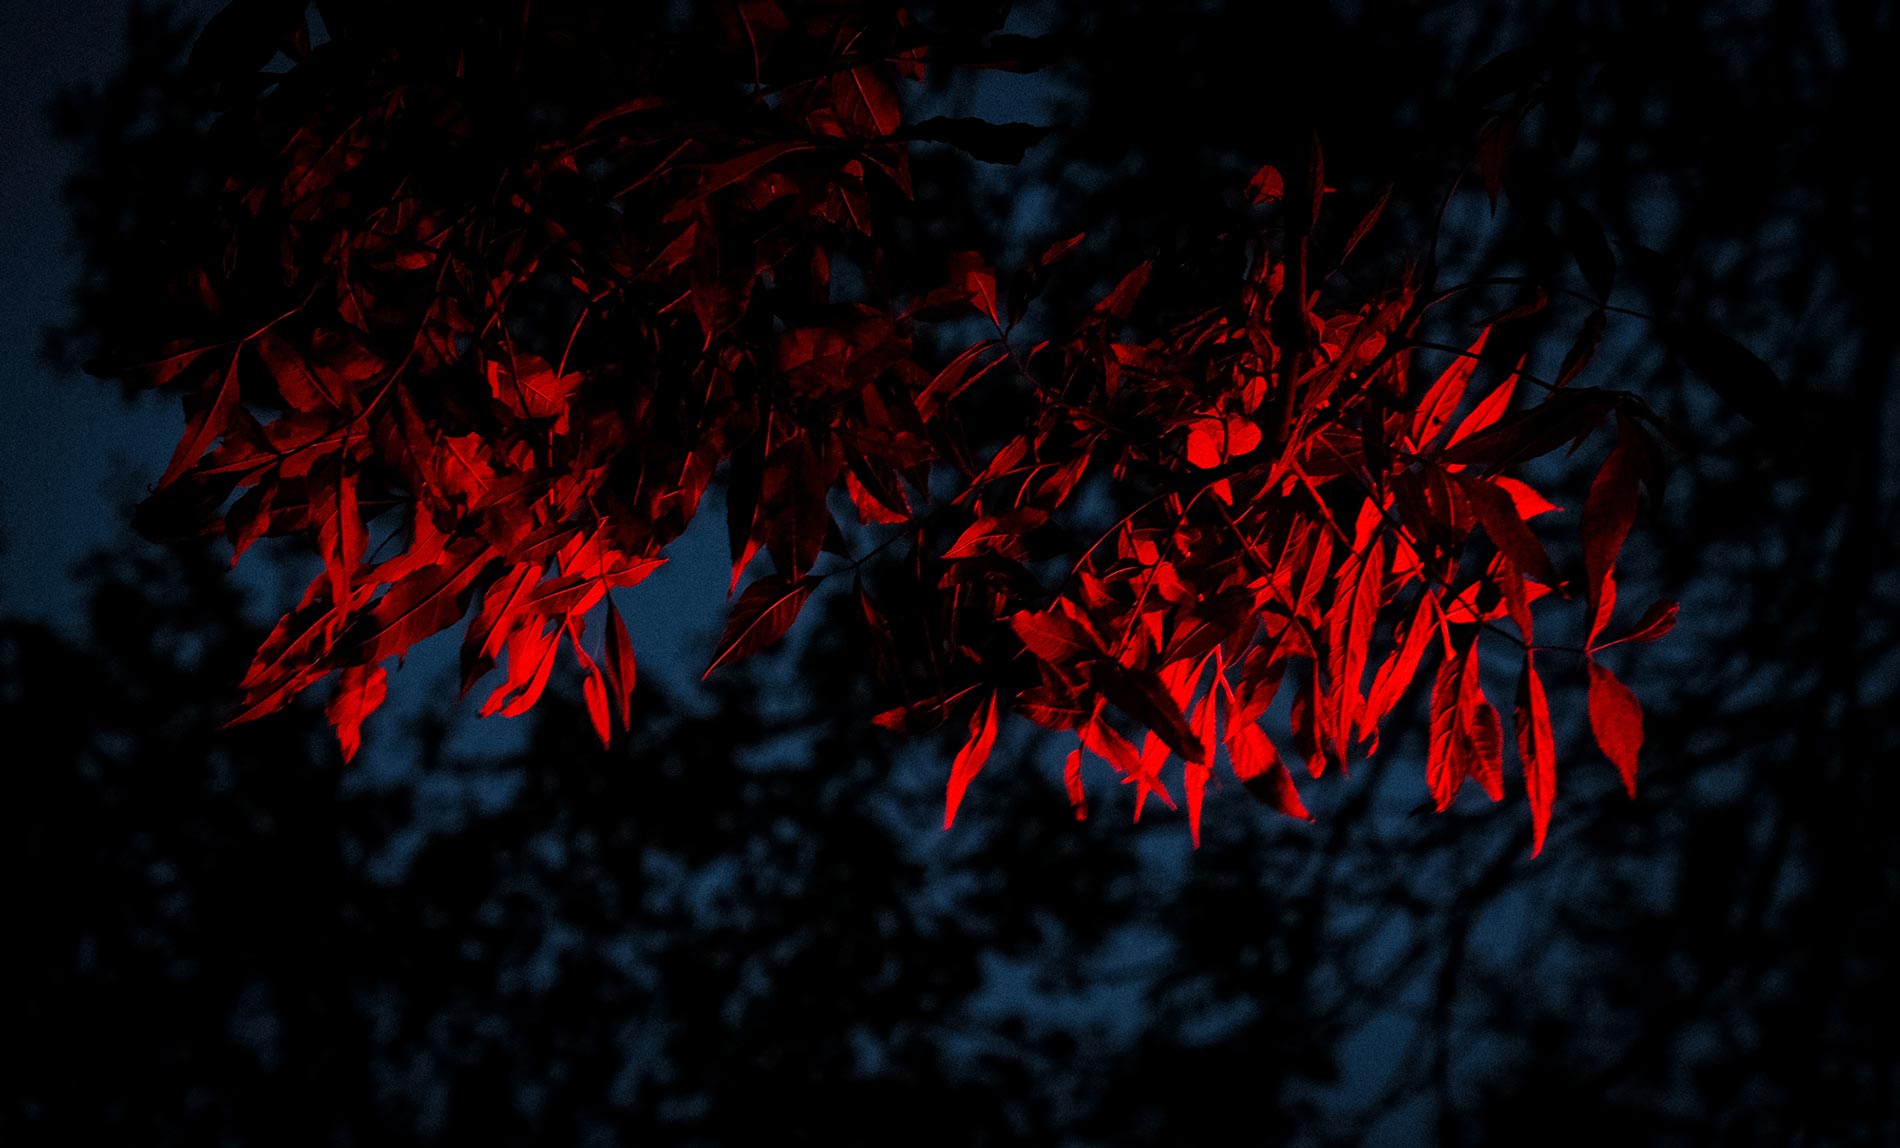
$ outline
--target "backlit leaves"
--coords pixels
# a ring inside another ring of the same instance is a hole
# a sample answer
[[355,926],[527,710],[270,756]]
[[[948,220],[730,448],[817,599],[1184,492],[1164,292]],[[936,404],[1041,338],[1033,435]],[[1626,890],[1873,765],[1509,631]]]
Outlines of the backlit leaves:
[[[482,713],[522,714],[567,665],[602,741],[629,725],[636,657],[613,591],[638,587],[721,486],[735,592],[706,673],[770,648],[790,631],[825,577],[850,569],[889,729],[962,729],[945,796],[947,827],[1012,714],[1043,727],[1067,754],[1063,783],[1077,818],[1088,814],[1084,772],[1106,763],[1136,796],[1174,808],[1177,778],[1196,842],[1210,797],[1233,783],[1290,818],[1310,817],[1280,747],[1317,777],[1374,751],[1381,727],[1430,671],[1426,788],[1444,809],[1468,778],[1495,800],[1503,794],[1503,724],[1481,681],[1494,662],[1522,667],[1513,721],[1539,848],[1551,813],[1557,760],[1532,620],[1541,611],[1577,610],[1591,651],[1666,634],[1676,610],[1661,603],[1616,636],[1617,562],[1662,461],[1639,399],[1574,385],[1604,334],[1604,309],[1586,319],[1553,390],[1486,354],[1515,337],[1484,325],[1462,351],[1418,334],[1433,293],[1410,272],[1358,298],[1319,272],[1287,291],[1316,211],[1333,207],[1315,146],[1290,167],[1262,166],[1231,201],[1255,232],[1231,279],[1185,308],[1168,262],[1124,260],[1101,298],[1073,313],[1030,313],[1084,238],[1061,239],[1019,265],[960,250],[915,281],[889,273],[919,230],[910,148],[940,142],[985,162],[1014,163],[1045,129],[962,118],[906,119],[911,92],[934,68],[1032,68],[1049,46],[1003,34],[938,42],[929,28],[880,7],[747,1],[716,7],[725,38],[693,84],[648,61],[631,65],[592,106],[560,109],[530,142],[490,138],[489,111],[465,106],[465,76],[513,71],[507,37],[447,27],[441,58],[403,54],[366,26],[307,53],[268,98],[230,90],[216,254],[187,257],[176,273],[204,302],[203,337],[132,349],[99,368],[182,394],[187,420],[139,525],[158,534],[222,531],[239,554],[263,536],[302,539],[321,567],[242,677],[234,721],[268,714],[326,678],[339,682],[328,712],[348,756],[386,690],[383,663],[462,621],[463,689],[494,675]],[[1613,417],[1617,435],[1577,516],[1564,514],[1514,469],[1588,442]],[[1642,718],[1630,692],[1592,661],[1588,709],[1598,742],[1632,786]],[[1766,390],[1751,355],[1684,327],[1676,349],[1745,398]],[[1573,206],[1565,230],[1585,280],[1601,298],[1614,286],[1614,252],[1593,219]],[[1496,198],[1515,120],[1495,116],[1479,134],[1479,179]],[[241,22],[223,21],[205,56],[222,72],[253,66]],[[1341,218],[1348,255],[1390,207],[1391,192]],[[347,48],[362,63],[344,80],[328,68]]]

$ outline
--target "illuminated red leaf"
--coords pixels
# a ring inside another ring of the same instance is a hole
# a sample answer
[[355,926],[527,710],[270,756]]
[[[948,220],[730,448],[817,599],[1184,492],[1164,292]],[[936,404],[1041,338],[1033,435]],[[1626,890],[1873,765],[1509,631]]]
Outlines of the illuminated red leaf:
[[1081,773],[1081,750],[1077,749],[1070,752],[1065,761],[1064,774],[1065,786],[1076,821],[1087,820],[1088,810],[1085,790]]
[[1376,737],[1377,727],[1396,705],[1412,681],[1434,634],[1440,632],[1436,606],[1428,592],[1421,596],[1410,619],[1405,624],[1397,647],[1375,673],[1373,684],[1359,718],[1356,734],[1361,738]]
[[947,787],[946,806],[943,828],[949,830],[969,785],[989,758],[997,734],[998,710],[996,695],[991,694],[972,716],[967,740],[958,753],[953,763]]
[[1424,395],[1412,420],[1409,436],[1416,449],[1423,451],[1432,443],[1460,406],[1470,382],[1481,362],[1479,357],[1492,330],[1486,326],[1465,353],[1454,358]]
[[1533,856],[1540,853],[1545,841],[1556,790],[1554,737],[1547,699],[1541,678],[1535,668],[1533,658],[1527,652],[1514,712],[1514,722],[1518,753],[1523,769],[1533,825]]
[[1312,817],[1301,800],[1289,771],[1265,733],[1253,722],[1230,724],[1228,746],[1236,775],[1250,794],[1263,803],[1291,817],[1311,821]]
[[1074,664],[1086,658],[1103,655],[1099,641],[1081,622],[1063,613],[1023,611],[1011,617],[1010,625],[1025,646],[1045,661],[1058,664]]
[[1589,680],[1588,705],[1591,728],[1597,744],[1618,770],[1630,796],[1635,797],[1638,757],[1644,738],[1642,709],[1635,695],[1609,669],[1591,660],[1588,664]]
[[325,717],[335,729],[344,762],[352,760],[360,746],[362,724],[382,704],[387,695],[387,675],[380,666],[353,665],[343,670],[339,676],[336,693],[325,707]]
[[1495,424],[1509,408],[1525,359],[1521,357],[1517,365],[1509,376],[1474,407],[1455,429],[1447,442],[1447,446],[1454,445],[1466,438]]

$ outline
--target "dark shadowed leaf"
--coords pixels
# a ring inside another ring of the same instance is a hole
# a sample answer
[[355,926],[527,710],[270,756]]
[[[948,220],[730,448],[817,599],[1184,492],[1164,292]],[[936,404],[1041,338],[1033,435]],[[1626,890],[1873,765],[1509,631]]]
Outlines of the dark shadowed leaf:
[[702,680],[722,665],[746,657],[771,645],[788,631],[808,598],[821,580],[822,576],[805,576],[794,579],[775,574],[760,579],[748,586],[731,608],[713,659],[702,676]]
[[903,138],[949,144],[984,162],[998,164],[1015,164],[1020,162],[1028,149],[1034,147],[1048,132],[1049,128],[1021,123],[991,123],[982,119],[959,117],[936,117],[908,126],[901,134]]

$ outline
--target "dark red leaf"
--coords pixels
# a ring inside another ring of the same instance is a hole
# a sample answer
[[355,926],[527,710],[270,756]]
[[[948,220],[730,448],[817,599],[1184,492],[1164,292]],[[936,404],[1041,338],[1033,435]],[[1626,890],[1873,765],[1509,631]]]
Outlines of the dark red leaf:
[[1043,250],[1036,260],[1036,267],[1047,268],[1066,258],[1087,237],[1084,231],[1073,236],[1053,243]]
[[803,606],[822,578],[813,575],[794,579],[775,574],[751,583],[732,606],[714,657],[703,675],[702,680],[722,665],[751,655],[773,644],[789,630]]
[[1633,443],[1624,423],[1619,419],[1619,439],[1591,483],[1581,520],[1587,608],[1587,644],[1592,644],[1611,618],[1606,598],[1615,563],[1636,517],[1640,483],[1647,475],[1646,455]]
[[1259,168],[1246,186],[1245,193],[1250,203],[1257,204],[1276,202],[1284,197],[1284,178],[1278,169],[1270,164]]
[[1524,573],[1550,587],[1557,587],[1562,581],[1543,546],[1520,515],[1509,493],[1493,482],[1460,474],[1458,478],[1473,512],[1496,548]]
[[1606,329],[1607,320],[1606,313],[1600,308],[1590,314],[1580,328],[1576,338],[1563,359],[1553,385],[1560,388],[1566,386],[1581,373],[1593,358],[1601,342]]
[[1756,355],[1741,344],[1704,323],[1690,322],[1672,326],[1668,332],[1671,344],[1684,363],[1737,412],[1752,423],[1765,428],[1774,426],[1778,418],[1802,416],[1803,404],[1791,402],[1790,388]]
[[1110,315],[1116,320],[1125,321],[1132,312],[1137,299],[1146,285],[1152,271],[1152,261],[1145,261],[1120,280],[1117,285],[1096,307],[1097,313]]
[[201,393],[187,404],[192,408],[185,431],[157,485],[161,490],[171,485],[203,456],[214,440],[224,433],[238,407],[239,396],[238,355],[234,349],[228,366],[209,395]]
[[634,652],[625,622],[609,594],[608,599],[603,657],[605,672],[604,684],[620,717],[621,729],[631,730],[631,697],[635,685],[636,671]]
[[1048,132],[1049,128],[1022,123],[992,123],[981,119],[958,117],[935,117],[910,126],[901,132],[901,138],[946,143],[983,162],[1010,165],[1020,163],[1026,151],[1036,145]]
[[1646,643],[1656,641],[1669,633],[1676,624],[1679,612],[1679,604],[1671,600],[1658,600],[1649,607],[1628,633],[1612,641],[1597,643],[1592,650],[1600,650],[1628,642]]

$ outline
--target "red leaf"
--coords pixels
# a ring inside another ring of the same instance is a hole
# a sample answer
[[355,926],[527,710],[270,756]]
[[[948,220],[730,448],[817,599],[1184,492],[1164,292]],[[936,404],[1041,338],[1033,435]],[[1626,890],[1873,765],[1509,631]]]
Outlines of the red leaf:
[[397,582],[375,603],[361,632],[351,632],[367,660],[378,661],[393,655],[401,655],[416,643],[461,619],[465,604],[464,594],[494,555],[480,539],[466,538],[456,541],[438,563],[417,569]]
[[1392,184],[1388,184],[1378,199],[1355,226],[1345,243],[1337,262],[1341,264],[1345,263],[1359,244],[1377,223],[1388,203],[1394,189]]
[[1074,665],[1087,658],[1104,656],[1104,651],[1094,635],[1078,620],[1059,611],[1037,612],[1024,610],[1010,617],[1010,626],[1027,648],[1043,661],[1062,666]]
[[[765,145],[724,162],[706,167],[696,197],[704,197],[747,178],[777,158],[793,152],[811,150],[816,146],[810,142],[780,141]],[[691,210],[684,202],[671,214],[685,219]]]
[[1085,790],[1081,773],[1081,750],[1077,749],[1070,752],[1065,762],[1064,775],[1065,786],[1076,820],[1081,821],[1087,818],[1088,810]]
[[1475,646],[1465,655],[1459,701],[1464,737],[1462,751],[1466,776],[1475,779],[1493,801],[1502,800],[1502,761],[1503,745],[1501,720],[1497,710],[1483,695],[1480,679],[1480,660]]
[[1065,239],[1051,244],[1037,257],[1036,264],[1037,268],[1046,268],[1066,258],[1086,237],[1086,233],[1082,232]]
[[1156,792],[1170,809],[1178,808],[1158,775],[1146,769],[1138,752],[1132,744],[1109,724],[1099,713],[1083,724],[1079,732],[1084,747],[1108,762],[1124,775],[1124,782],[1133,781],[1148,790]]
[[819,575],[793,579],[774,574],[753,582],[732,606],[714,658],[702,677],[702,681],[723,664],[746,657],[773,644],[789,630],[805,602],[822,579]]
[[[1361,544],[1360,557],[1343,562],[1335,599],[1326,619],[1332,703],[1334,713],[1333,734],[1342,741],[1347,738],[1364,705],[1362,686],[1383,585],[1383,540],[1375,535]],[[1343,758],[1346,746],[1336,743],[1335,750]],[[1346,568],[1355,568],[1352,578],[1346,579]]]
[[291,408],[298,411],[321,414],[353,413],[356,405],[354,392],[336,380],[326,380],[323,374],[313,370],[309,360],[274,329],[266,329],[253,343],[276,383],[279,393]]
[[385,701],[387,694],[387,674],[379,665],[354,665],[344,669],[339,676],[337,691],[325,708],[325,718],[334,727],[345,763],[351,761],[360,747],[362,723]]
[[1524,573],[1548,586],[1557,587],[1562,581],[1551,562],[1545,549],[1519,513],[1516,504],[1508,491],[1485,479],[1470,478],[1461,472],[1457,476],[1473,512],[1497,549]]
[[1611,618],[1605,602],[1606,585],[1614,570],[1616,559],[1634,522],[1637,509],[1639,484],[1647,475],[1646,456],[1633,443],[1626,421],[1619,420],[1619,439],[1592,482],[1583,511],[1581,526],[1587,602],[1587,645],[1592,644]]
[[953,317],[965,308],[972,308],[989,319],[1000,331],[1002,322],[998,307],[995,273],[976,252],[964,251],[951,255],[947,284],[927,293],[910,308],[908,314],[916,318],[929,319]]
[[239,397],[238,365],[239,357],[234,349],[229,365],[208,400],[201,391],[189,405],[197,406],[187,421],[186,431],[157,485],[160,490],[168,487],[195,463],[224,431],[238,407]]
[[1206,786],[1211,774],[1211,768],[1203,763],[1190,762],[1185,765],[1183,781],[1187,806],[1192,847],[1198,849],[1200,845],[1200,831]]
[[1523,356],[1503,383],[1492,390],[1460,423],[1447,442],[1447,447],[1454,445],[1469,436],[1492,426],[1508,409],[1527,356]]
[[[926,418],[932,417],[942,405],[950,401],[978,379],[993,365],[1007,360],[1000,339],[986,338],[965,349],[933,377],[931,381],[916,397],[916,406],[919,414]],[[998,355],[980,368],[976,364],[983,353],[997,349]]]
[[1284,178],[1277,168],[1271,165],[1266,165],[1258,169],[1246,186],[1245,193],[1250,203],[1259,204],[1278,201],[1284,197]]
[[1413,417],[1409,435],[1416,451],[1423,451],[1428,448],[1462,403],[1469,383],[1481,363],[1479,356],[1492,328],[1483,328],[1466,353],[1455,358],[1427,391]]
[[352,579],[367,548],[367,533],[358,509],[355,478],[340,460],[335,465],[323,467],[312,478],[317,487],[312,500],[312,514],[318,525],[318,543],[330,584],[332,601],[344,606],[350,602]]
[[467,625],[461,654],[462,670],[462,690],[464,694],[480,676],[493,666],[505,640],[519,618],[521,605],[541,575],[543,568],[533,563],[522,563],[483,589],[481,609]]
[[872,68],[867,66],[850,69],[837,85],[837,102],[841,118],[857,136],[880,138],[890,136],[901,123],[901,112],[897,94],[893,86]]
[[1457,758],[1459,736],[1458,689],[1462,656],[1446,658],[1437,669],[1431,698],[1430,737],[1427,765],[1427,780],[1437,809],[1441,811],[1449,807],[1462,783],[1464,772]]
[[1142,263],[1123,277],[1112,291],[1094,308],[1098,314],[1106,314],[1124,322],[1131,314],[1136,301],[1146,284],[1152,271],[1152,259]]
[[1375,674],[1372,688],[1360,713],[1357,731],[1360,739],[1376,733],[1378,726],[1397,704],[1414,677],[1432,636],[1440,628],[1430,590],[1422,594],[1412,617],[1406,625],[1397,648]]
[[1649,607],[1631,630],[1621,637],[1608,642],[1599,643],[1592,648],[1598,650],[1629,642],[1647,643],[1658,640],[1672,631],[1678,620],[1679,604],[1671,600],[1658,600]]
[[1289,816],[1310,821],[1312,817],[1301,801],[1290,773],[1271,741],[1255,723],[1239,722],[1230,725],[1227,744],[1236,775],[1250,794],[1263,803]]
[[999,515],[981,517],[963,532],[943,556],[947,560],[964,559],[993,554],[1019,561],[1026,561],[1030,556],[1024,538],[1048,519],[1047,511],[1024,508],[1008,511]]
[[552,672],[562,630],[538,619],[527,625],[516,629],[506,642],[507,679],[489,695],[479,712],[482,718],[498,713],[507,717],[519,716],[532,707],[544,691]]
[[1525,783],[1533,820],[1533,857],[1540,853],[1545,841],[1556,790],[1554,738],[1547,697],[1540,677],[1535,670],[1532,657],[1528,651],[1514,711],[1514,723],[1519,757],[1524,771]]
[[1644,738],[1642,709],[1635,695],[1607,668],[1592,660],[1588,663],[1589,677],[1588,704],[1591,728],[1598,745],[1619,771],[1630,796],[1635,796],[1638,757]]
[[612,730],[610,712],[610,703],[607,696],[608,688],[598,668],[593,666],[583,679],[583,700],[591,722],[604,749],[610,747]]
[[623,730],[631,730],[631,698],[635,683],[636,669],[634,653],[626,625],[609,594],[604,645],[605,686],[611,694]]
[[997,734],[998,718],[997,697],[993,692],[971,717],[968,738],[954,760],[947,788],[946,808],[943,828],[947,830],[951,828],[957,810],[971,781],[975,778],[989,757]]
[[[869,474],[881,479],[873,463],[862,459],[854,459],[845,474],[848,492],[861,524],[900,525],[909,522],[911,516],[901,487],[892,475],[888,481],[877,481],[878,489],[874,489],[864,481],[863,475]],[[901,512],[896,506],[904,506]]]
[[1494,801],[1502,797],[1502,724],[1496,709],[1484,698],[1479,680],[1479,662],[1475,647],[1444,660],[1435,677],[1431,706],[1431,738],[1426,771],[1434,800],[1441,811],[1450,805],[1465,778],[1473,778]]
[[1158,735],[1168,748],[1188,761],[1200,761],[1203,756],[1202,747],[1178,707],[1152,672],[1128,670],[1113,662],[1100,661],[1090,667],[1090,681],[1115,705]]
[[1193,716],[1191,724],[1202,749],[1201,761],[1187,761],[1184,770],[1184,785],[1193,848],[1198,849],[1200,842],[1200,829],[1206,786],[1210,776],[1217,736],[1217,701],[1223,683],[1217,683],[1207,690]]
[[1527,521],[1539,515],[1562,510],[1525,482],[1505,475],[1495,475],[1488,480],[1509,494],[1519,517]]
[[1329,719],[1329,710],[1319,699],[1313,678],[1303,682],[1292,703],[1289,720],[1294,749],[1304,757],[1307,771],[1312,778],[1322,777],[1327,764],[1344,765],[1336,756],[1336,742]]

